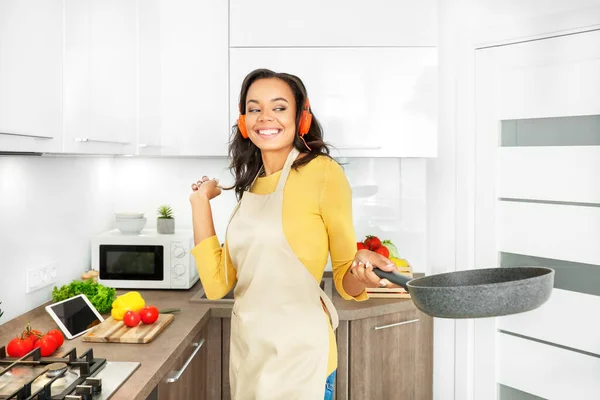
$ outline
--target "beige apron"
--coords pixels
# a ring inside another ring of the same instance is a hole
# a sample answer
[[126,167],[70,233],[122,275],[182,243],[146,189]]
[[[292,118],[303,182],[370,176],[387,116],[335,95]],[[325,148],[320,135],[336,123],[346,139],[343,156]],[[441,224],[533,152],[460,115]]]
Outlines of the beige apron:
[[301,399],[306,400],[322,399],[324,395],[329,352],[329,339],[328,320],[323,308],[324,303],[331,316],[333,329],[337,328],[338,316],[333,304],[307,269],[298,259],[290,247],[284,233],[282,221],[284,188],[292,165],[299,152],[294,148],[287,157],[275,192],[265,195],[253,194],[247,190],[233,212],[227,231],[227,240],[230,256],[236,268],[238,281],[234,291],[235,300],[231,322],[230,378],[232,399],[237,400]]

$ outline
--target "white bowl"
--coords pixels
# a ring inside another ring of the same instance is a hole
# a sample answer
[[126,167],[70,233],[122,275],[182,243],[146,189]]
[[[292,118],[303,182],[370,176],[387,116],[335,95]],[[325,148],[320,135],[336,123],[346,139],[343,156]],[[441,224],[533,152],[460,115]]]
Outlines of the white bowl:
[[140,219],[117,219],[116,224],[117,228],[124,234],[139,234],[144,227],[146,223],[146,218],[142,218]]
[[144,217],[144,213],[115,213],[115,219],[141,219]]

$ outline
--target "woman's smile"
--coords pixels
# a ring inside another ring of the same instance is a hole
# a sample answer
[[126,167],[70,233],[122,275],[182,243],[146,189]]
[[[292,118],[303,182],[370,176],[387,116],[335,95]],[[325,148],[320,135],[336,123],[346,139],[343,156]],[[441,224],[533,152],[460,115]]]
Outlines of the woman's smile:
[[258,128],[260,129],[255,129],[255,131],[260,138],[269,140],[277,136],[284,131],[282,130],[284,129],[274,128]]

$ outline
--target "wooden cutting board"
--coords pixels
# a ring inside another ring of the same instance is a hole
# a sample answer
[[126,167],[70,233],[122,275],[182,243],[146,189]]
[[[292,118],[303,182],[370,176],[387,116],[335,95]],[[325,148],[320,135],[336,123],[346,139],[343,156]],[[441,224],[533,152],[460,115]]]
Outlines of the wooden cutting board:
[[92,330],[87,333],[82,337],[82,341],[88,342],[115,343],[147,343],[151,341],[171,323],[174,318],[174,314],[160,314],[155,323],[148,325],[141,323],[135,327],[128,327],[121,321],[117,321],[111,316],[98,325]]

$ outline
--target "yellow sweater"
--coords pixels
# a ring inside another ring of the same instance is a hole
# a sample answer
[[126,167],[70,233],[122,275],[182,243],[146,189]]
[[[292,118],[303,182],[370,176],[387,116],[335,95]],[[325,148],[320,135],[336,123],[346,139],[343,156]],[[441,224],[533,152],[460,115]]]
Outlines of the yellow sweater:
[[[351,189],[341,166],[333,160],[320,155],[296,171],[292,168],[284,190],[283,213],[283,229],[290,247],[318,283],[321,281],[329,254],[331,258],[335,287],[341,297],[347,300],[353,299],[361,301],[367,299],[366,291],[355,297],[347,294],[343,288],[342,281],[353,260],[357,250],[355,232],[353,227]],[[228,253],[228,285],[225,278],[224,261],[220,245],[216,236],[212,236],[197,244],[191,252],[195,257],[200,278],[208,299],[220,299],[231,291],[236,282],[236,271]],[[251,189],[252,193],[267,194],[275,191],[281,171],[265,177],[259,177]],[[330,343],[328,374],[332,373],[337,367],[337,347],[334,333],[325,314],[329,325]]]

